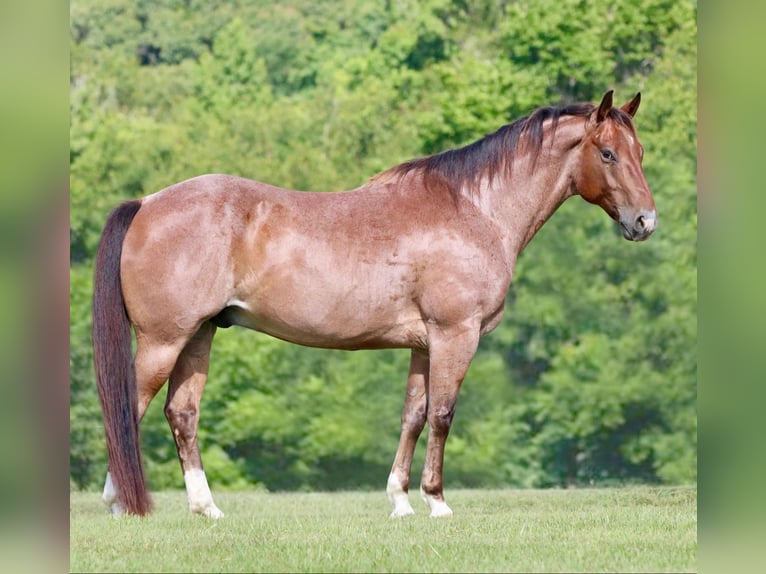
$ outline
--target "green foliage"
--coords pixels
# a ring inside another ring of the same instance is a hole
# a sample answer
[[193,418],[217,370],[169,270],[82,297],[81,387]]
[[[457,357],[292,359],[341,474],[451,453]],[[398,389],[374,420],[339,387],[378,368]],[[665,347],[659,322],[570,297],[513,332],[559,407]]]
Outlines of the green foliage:
[[[329,191],[356,187],[374,174],[400,161],[468,143],[541,105],[598,98],[611,87],[625,100],[640,89],[644,99],[636,121],[646,151],[644,168],[659,210],[660,226],[650,241],[639,245],[624,242],[603,213],[576,199],[567,202],[521,255],[508,298],[506,316],[495,332],[484,338],[463,386],[446,456],[446,484],[481,487],[607,484],[616,482],[691,483],[696,474],[696,3],[643,0],[631,3],[573,0],[504,2],[449,0],[378,2],[342,0],[316,1],[76,0],[71,4],[70,257],[71,483],[79,488],[100,488],[106,463],[90,341],[91,264],[107,213],[122,200],[151,193],[180,180],[207,172],[233,173],[290,188]],[[406,350],[350,353],[301,348],[244,330],[230,329],[217,334],[199,432],[206,469],[214,488],[329,489],[382,487],[395,450],[408,361]],[[159,396],[141,424],[147,470],[152,488],[180,488],[183,482]],[[413,484],[420,470],[424,436],[416,453]]]
[[679,3],[668,0],[644,0],[628,3],[616,3],[605,0],[543,0],[535,2],[516,2],[509,7],[508,16],[502,27],[502,40],[513,61],[537,72],[549,81],[548,95],[566,100],[582,101],[592,99],[594,93],[604,92],[604,87],[624,82],[636,74],[646,74],[650,72],[657,58],[661,57],[671,32],[686,22],[694,22],[692,7],[688,2]]
[[[73,266],[70,273],[70,307],[72,311],[72,320],[70,324],[70,435],[70,480],[80,488],[93,486],[104,479],[106,466],[106,453],[100,408],[92,365],[93,357],[90,334],[91,321],[88,312],[92,295],[91,278],[91,269],[84,266]],[[83,313],[79,318],[74,313]]]
[[202,112],[208,112],[222,118],[233,109],[238,108],[244,109],[268,105],[271,100],[271,90],[267,80],[267,72],[264,60],[256,58],[255,43],[248,33],[241,19],[237,18],[221,29],[215,37],[212,52],[203,53],[194,69],[195,101],[202,105]]

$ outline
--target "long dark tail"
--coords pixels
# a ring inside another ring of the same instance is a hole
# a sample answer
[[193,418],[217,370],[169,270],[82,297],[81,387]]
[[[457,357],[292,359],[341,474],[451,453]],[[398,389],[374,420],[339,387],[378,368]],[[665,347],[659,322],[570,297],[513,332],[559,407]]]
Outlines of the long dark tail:
[[120,265],[123,242],[129,227],[141,205],[139,199],[121,204],[109,215],[100,242],[94,272],[93,315],[92,335],[94,351],[94,360],[99,396],[103,412],[110,472],[119,497],[128,513],[142,515],[147,514],[152,506],[146,485],[140,450],[140,444],[136,376],[131,347],[132,343],[130,324],[124,304],[120,275]]

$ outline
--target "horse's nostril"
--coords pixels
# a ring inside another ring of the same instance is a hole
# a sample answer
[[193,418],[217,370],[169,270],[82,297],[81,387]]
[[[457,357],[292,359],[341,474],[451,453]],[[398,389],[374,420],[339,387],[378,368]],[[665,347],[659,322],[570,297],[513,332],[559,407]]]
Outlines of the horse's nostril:
[[645,221],[645,219],[643,215],[641,215],[637,218],[636,223],[636,228],[640,230],[644,230],[646,226]]

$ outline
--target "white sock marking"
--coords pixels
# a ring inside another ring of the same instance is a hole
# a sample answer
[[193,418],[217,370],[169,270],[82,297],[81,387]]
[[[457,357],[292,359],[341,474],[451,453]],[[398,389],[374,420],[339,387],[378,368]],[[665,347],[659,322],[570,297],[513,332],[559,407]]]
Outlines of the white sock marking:
[[204,471],[201,469],[192,469],[184,472],[184,477],[189,505],[190,511],[194,513],[217,519],[224,516],[223,512],[216,506],[213,500]]
[[389,518],[395,518],[412,515],[415,513],[410,504],[407,493],[403,489],[400,480],[392,472],[388,478],[387,489],[388,500],[393,504],[393,510]]
[[437,517],[441,517],[452,516],[453,513],[445,501],[436,499],[432,496],[425,493],[421,485],[420,493],[422,498],[428,505],[431,510],[430,517],[434,518]]
[[107,471],[105,483],[102,496],[103,501],[108,505],[115,501],[117,497],[117,492],[112,480],[111,473]]
[[110,511],[113,516],[120,516],[125,514],[125,509],[121,502],[117,500],[118,496],[116,488],[112,480],[110,472],[107,472],[102,498],[105,504],[109,507]]

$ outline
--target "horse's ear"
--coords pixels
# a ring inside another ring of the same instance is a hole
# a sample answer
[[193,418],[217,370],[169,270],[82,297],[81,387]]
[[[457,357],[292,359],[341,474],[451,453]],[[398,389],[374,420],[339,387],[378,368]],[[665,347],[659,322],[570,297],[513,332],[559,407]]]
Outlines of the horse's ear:
[[609,111],[612,107],[613,101],[613,96],[614,90],[610,90],[605,93],[599,106],[597,111],[596,118],[596,123],[599,124],[604,121]]
[[627,104],[623,105],[621,109],[627,113],[632,117],[634,117],[639,107],[641,99],[641,95],[639,91],[634,98],[629,102]]

